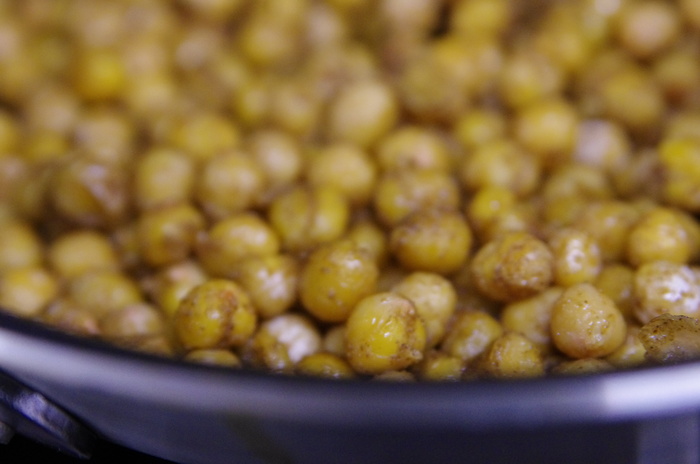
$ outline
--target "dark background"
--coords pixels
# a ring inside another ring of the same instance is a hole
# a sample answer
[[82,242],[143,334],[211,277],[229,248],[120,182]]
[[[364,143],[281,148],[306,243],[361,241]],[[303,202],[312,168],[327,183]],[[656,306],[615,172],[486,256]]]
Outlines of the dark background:
[[170,464],[170,461],[163,460],[112,444],[104,442],[98,442],[92,457],[88,460],[71,457],[16,434],[7,445],[0,444],[0,464],[25,464],[36,463],[59,464],[98,464],[119,462],[133,464]]

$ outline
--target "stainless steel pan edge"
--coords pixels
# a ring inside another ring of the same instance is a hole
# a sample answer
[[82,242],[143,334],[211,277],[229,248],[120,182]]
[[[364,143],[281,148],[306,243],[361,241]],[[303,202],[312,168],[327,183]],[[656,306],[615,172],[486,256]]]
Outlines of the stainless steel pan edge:
[[700,412],[700,363],[640,369],[585,377],[451,384],[394,384],[375,382],[335,381],[279,376],[193,365],[117,349],[95,341],[79,339],[0,313],[0,368],[51,398],[105,438],[153,454],[183,462],[293,462],[268,439],[270,423],[292,430],[342,430],[385,429],[412,436],[412,432],[466,433],[505,429],[533,430],[539,427],[557,427],[580,424],[608,424],[686,415]]

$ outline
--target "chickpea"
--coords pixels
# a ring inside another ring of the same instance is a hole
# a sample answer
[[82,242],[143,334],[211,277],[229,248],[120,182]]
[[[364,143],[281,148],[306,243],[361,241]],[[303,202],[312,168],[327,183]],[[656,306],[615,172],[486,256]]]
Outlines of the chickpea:
[[29,317],[36,316],[49,305],[52,300],[59,294],[59,284],[55,276],[47,270],[39,266],[31,266],[8,269],[0,273],[0,306],[18,315]]
[[472,241],[472,233],[465,219],[461,214],[454,212],[440,212],[434,213],[428,211],[417,213],[409,217],[391,230],[389,241],[389,248],[393,256],[406,268],[410,270],[433,272],[446,275],[456,272],[466,263],[471,249]]
[[355,374],[348,362],[342,358],[333,354],[320,352],[308,355],[301,359],[296,365],[296,372],[303,375],[339,379],[347,379],[354,378]]
[[462,147],[468,150],[472,150],[486,143],[496,140],[504,139],[507,132],[507,127],[506,116],[499,112],[491,110],[482,110],[475,108],[460,117],[456,122],[452,130],[452,134]]
[[173,317],[174,329],[178,340],[186,349],[207,348],[224,348],[242,346],[253,334],[257,325],[257,315],[247,294],[239,285],[232,281],[220,279],[207,281],[194,287],[183,299]]
[[395,226],[412,214],[421,211],[430,209],[443,210],[454,210],[458,209],[460,202],[459,188],[454,179],[445,173],[432,170],[419,170],[417,171],[405,171],[398,173],[384,175],[378,180],[373,199],[373,205],[380,221],[387,226]]
[[618,308],[628,320],[633,318],[634,297],[633,296],[634,279],[635,271],[629,266],[622,264],[610,264],[603,267],[593,283],[598,290],[612,299]]
[[449,172],[452,162],[450,153],[446,143],[439,133],[417,126],[408,126],[396,130],[390,133],[379,142],[377,148],[377,160],[381,169],[385,171],[396,171],[404,169],[431,169]]
[[128,276],[118,271],[112,270],[101,270],[88,272],[75,277],[68,283],[67,296],[79,307],[92,312],[100,317],[111,311],[122,309],[127,306],[143,302],[143,295],[137,284]]
[[56,328],[72,334],[92,336],[96,336],[100,335],[99,318],[93,311],[80,307],[75,302],[62,298],[60,298],[53,301],[39,317],[40,320]]
[[430,348],[436,346],[442,339],[447,330],[448,322],[455,312],[457,295],[451,282],[438,274],[423,272],[413,272],[393,287],[391,291],[409,299],[414,305],[425,326],[426,340],[426,347]]
[[367,253],[350,240],[340,240],[320,247],[313,251],[301,271],[299,283],[299,293],[300,299],[305,309],[318,319],[325,322],[341,322],[347,319],[352,310],[360,300],[374,292],[376,288],[379,270],[371,255]]
[[554,283],[564,287],[583,282],[592,282],[602,269],[602,259],[599,247],[589,234],[575,229],[560,229],[549,238],[549,245],[553,254],[554,266]]
[[307,176],[309,184],[315,187],[334,187],[342,193],[353,207],[361,207],[367,205],[371,199],[377,176],[377,168],[366,152],[353,145],[340,143],[318,149],[310,158]]
[[606,360],[597,358],[584,358],[571,361],[567,361],[557,365],[552,371],[554,374],[561,375],[589,375],[604,372],[612,371],[614,367],[611,363]]
[[638,2],[631,2],[622,9],[618,18],[616,31],[618,39],[629,52],[640,58],[648,58],[662,52],[677,39],[681,31],[681,19],[677,9],[664,2],[656,0],[646,0]]
[[39,237],[28,222],[13,220],[5,220],[0,223],[0,272],[16,268],[37,266],[41,264],[43,251],[42,243]]
[[627,328],[624,317],[611,299],[597,290],[594,286],[588,283],[580,283],[567,288],[555,303],[552,310],[551,327],[551,335],[554,345],[565,354],[575,359],[604,357],[611,354],[624,343]]
[[144,303],[136,303],[107,313],[99,319],[100,332],[106,337],[112,339],[141,337],[151,335],[163,334],[165,330],[165,322],[160,312],[154,306]]
[[47,251],[47,259],[52,269],[60,276],[69,280],[82,274],[96,270],[119,270],[120,264],[116,252],[110,241],[102,235],[92,230],[77,230],[58,237],[50,246]]
[[395,293],[379,293],[360,300],[351,313],[346,324],[346,355],[351,366],[358,372],[368,374],[379,374],[408,367],[422,360],[426,341],[424,325],[411,301]]
[[509,190],[518,196],[524,196],[532,193],[538,185],[541,175],[541,163],[531,154],[519,145],[509,140],[494,140],[476,148],[474,152],[464,158],[458,170],[461,182],[467,189],[472,190],[489,187],[501,187]]
[[341,237],[345,232],[349,221],[350,209],[347,200],[335,188],[327,187],[308,188],[298,187],[279,195],[271,204],[268,210],[268,219],[281,240],[283,250],[292,251],[308,250],[318,245],[329,242]]
[[239,357],[231,351],[226,349],[209,348],[211,349],[195,349],[190,351],[184,356],[183,360],[208,365],[236,368],[242,367],[242,363]]
[[617,368],[628,368],[640,366],[644,364],[646,355],[646,350],[640,338],[640,327],[633,325],[628,326],[626,339],[619,348],[604,359]]
[[254,336],[253,344],[263,342],[263,344],[255,347],[256,351],[255,355],[270,369],[279,369],[283,370],[290,369],[305,358],[319,352],[321,347],[321,337],[311,320],[304,316],[297,314],[282,314],[264,322]]
[[246,141],[246,146],[255,163],[263,169],[268,187],[271,192],[277,192],[292,184],[298,180],[303,170],[304,164],[301,147],[295,138],[283,131],[279,130],[268,129],[257,131],[250,135]]
[[135,168],[134,181],[134,199],[140,211],[155,209],[159,207],[188,202],[193,199],[194,179],[194,164],[192,159],[177,151],[165,149],[156,149],[148,152],[139,159]]
[[700,159],[700,140],[684,139],[670,139],[663,142],[659,148],[659,155],[660,165],[664,175],[662,183],[662,194],[665,200],[672,205],[694,212],[700,211],[700,192],[697,188],[695,182],[700,176],[700,171],[697,163]]
[[460,381],[464,369],[461,359],[438,351],[430,351],[425,357],[414,369],[417,373],[417,377],[422,380],[437,381]]
[[260,317],[266,319],[279,315],[291,309],[297,301],[299,282],[299,265],[296,259],[289,255],[275,254],[277,255],[250,257],[243,260],[237,267],[235,274],[236,281],[240,283],[248,293]]
[[165,315],[170,316],[175,313],[182,300],[187,294],[191,290],[196,286],[205,282],[209,278],[199,264],[190,260],[186,260],[162,268],[154,274],[144,278],[140,283],[145,292],[152,300],[156,302],[159,308]]
[[673,210],[662,207],[657,207],[643,215],[630,232],[628,239],[627,252],[627,258],[631,265],[636,266],[662,260],[683,264],[688,262],[692,252],[691,245],[691,239],[682,224],[680,219]]
[[239,267],[245,258],[275,256],[280,250],[281,244],[275,231],[260,217],[252,213],[239,213],[217,222],[207,231],[199,231],[196,238],[195,251],[200,263],[209,274],[216,277],[234,277]]
[[222,219],[229,215],[241,212],[255,205],[261,197],[266,181],[265,175],[261,168],[248,154],[239,152],[228,152],[219,154],[208,159],[203,165],[195,184],[195,198],[201,205],[207,215],[216,220]]
[[646,350],[646,358],[655,362],[678,362],[697,359],[700,355],[700,346],[697,340],[697,335],[700,331],[700,323],[698,319],[682,315],[662,314],[649,321],[639,330],[639,337]]
[[230,119],[221,114],[214,112],[201,111],[190,114],[176,123],[167,134],[167,138],[174,147],[182,151],[197,161],[206,161],[219,154],[238,148],[241,136],[238,127],[234,125]]
[[495,340],[484,354],[478,361],[478,370],[489,377],[508,378],[537,377],[544,375],[544,364],[542,355],[534,343],[522,335],[514,332],[506,332]]
[[396,123],[398,116],[398,102],[390,87],[380,81],[368,80],[351,84],[340,92],[330,104],[327,134],[329,140],[353,143],[362,148],[368,147],[389,131]]
[[553,266],[554,262],[552,253],[546,244],[526,232],[513,232],[501,236],[486,244],[476,252],[471,261],[471,268],[474,276],[476,287],[485,295],[497,301],[513,301],[531,296],[547,288],[551,283],[554,276]]
[[464,311],[457,314],[454,319],[449,325],[441,346],[442,350],[460,359],[465,363],[469,363],[473,361],[488,349],[493,342],[503,334],[503,328],[499,322],[492,316],[485,312],[479,311]]
[[643,324],[647,323],[657,316],[667,313],[697,317],[700,306],[700,290],[695,273],[686,265],[663,261],[656,261],[639,266],[634,276],[634,296],[635,302],[634,313],[638,321]]
[[196,238],[204,226],[204,219],[198,210],[189,204],[180,204],[147,212],[139,218],[137,229],[137,238],[141,255],[150,266],[161,266],[175,263],[185,259],[190,255],[194,248]]
[[536,344],[543,353],[549,351],[551,343],[550,324],[554,305],[561,296],[564,290],[562,287],[551,287],[536,295],[526,299],[507,304],[503,309],[500,316],[500,320],[504,330],[520,333]]

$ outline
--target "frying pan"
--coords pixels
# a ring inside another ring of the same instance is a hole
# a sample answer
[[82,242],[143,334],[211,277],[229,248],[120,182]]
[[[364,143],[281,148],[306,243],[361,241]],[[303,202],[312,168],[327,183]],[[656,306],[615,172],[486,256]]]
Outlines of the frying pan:
[[[95,340],[79,338],[0,312],[0,400],[0,423],[72,454],[88,457],[90,437],[95,437],[166,459],[191,464],[248,463],[437,463],[441,462],[636,463],[695,463],[699,462],[700,362],[574,377],[462,383],[404,383],[315,379],[191,364],[116,348]],[[33,406],[16,400],[20,388],[20,398],[38,398]],[[40,417],[42,407],[49,417]]]

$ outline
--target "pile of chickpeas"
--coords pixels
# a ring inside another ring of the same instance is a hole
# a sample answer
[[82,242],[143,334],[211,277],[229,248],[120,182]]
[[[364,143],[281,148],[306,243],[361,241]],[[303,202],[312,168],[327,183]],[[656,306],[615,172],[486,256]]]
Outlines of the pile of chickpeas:
[[700,352],[700,101],[700,0],[22,0],[0,0],[0,308],[81,336],[100,338],[126,348],[220,366],[335,378],[446,381],[592,373],[695,358]]

